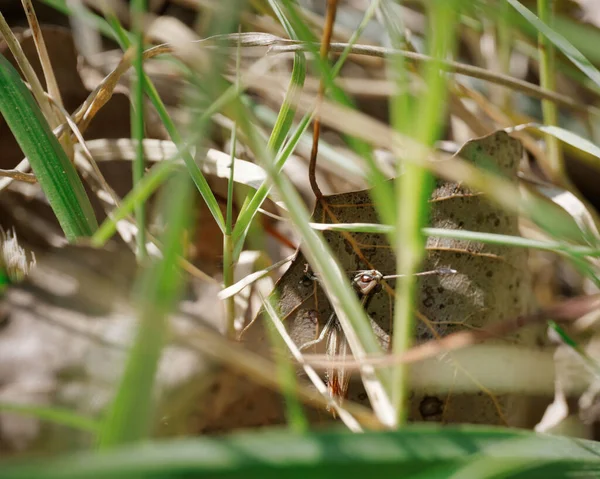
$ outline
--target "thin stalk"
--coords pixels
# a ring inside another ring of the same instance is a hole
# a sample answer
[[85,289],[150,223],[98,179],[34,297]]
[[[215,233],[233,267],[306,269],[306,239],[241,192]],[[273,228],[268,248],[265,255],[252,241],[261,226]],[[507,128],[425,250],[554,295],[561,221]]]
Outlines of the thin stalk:
[[[556,91],[555,58],[555,49],[553,44],[550,40],[544,33],[540,32],[538,36],[539,61],[540,75],[540,86],[545,89],[552,91]],[[557,184],[563,184],[563,179],[565,174],[563,156],[559,140],[553,135],[547,134],[545,137],[547,157],[548,164],[552,178]],[[543,120],[545,125],[558,126],[558,110],[556,104],[547,100],[542,100],[542,106]],[[537,0],[538,15],[540,20],[552,27],[553,19],[554,0]]]
[[[36,14],[31,0],[22,0],[23,7],[26,14],[38,55],[46,83],[48,92],[59,107],[64,107],[57,81],[51,64],[46,46]],[[72,161],[74,152],[70,137],[67,135],[59,140],[68,156]],[[54,128],[60,124],[60,116],[54,112],[52,117],[48,118],[50,125]]]
[[[396,244],[397,271],[404,276],[403,280],[397,282],[394,315],[393,352],[406,351],[411,347],[413,331],[413,302],[416,291],[416,279],[413,275],[421,262],[424,251],[424,243],[420,229],[423,225],[421,215],[424,211],[423,198],[428,174],[419,166],[397,162],[396,201],[398,205],[398,214],[395,234]],[[392,125],[395,130],[407,134],[411,134],[412,113],[408,73],[406,59],[400,55],[390,56],[391,71],[399,93],[391,98],[391,115]],[[408,390],[407,369],[399,364],[394,370],[392,381],[391,399],[396,415],[397,426],[403,426],[407,416]],[[392,44],[395,49],[402,49],[405,42],[402,31],[389,15],[390,4],[384,1],[382,16]]]
[[[134,38],[135,55],[133,62],[135,74],[132,78],[131,87],[132,91],[131,120],[131,131],[136,151],[136,156],[132,165],[133,186],[135,187],[143,178],[145,171],[145,163],[143,143],[144,135],[144,86],[143,77],[144,73],[143,64],[144,41],[143,20],[146,4],[146,0],[133,0],[131,4],[131,10]],[[137,247],[136,254],[138,262],[142,262],[147,257],[146,242],[146,202],[139,202],[135,208],[135,218],[138,229],[136,237]]]
[[[182,148],[182,138],[149,76],[144,72],[142,78],[144,89],[160,118],[172,141],[176,144],[191,177],[220,229],[224,232],[224,219],[217,201],[200,169],[187,148]],[[229,88],[212,103],[202,114],[198,120],[199,124],[207,123],[213,114],[217,112],[233,99],[237,97],[238,93],[235,88]],[[113,16],[109,18],[122,49],[126,50],[131,44],[128,34],[119,23],[117,18]],[[202,128],[198,130],[198,139],[205,134]]]
[[[236,121],[234,121],[231,137],[231,143],[230,147],[231,153],[231,162],[227,193],[227,205],[226,210],[223,252],[223,278],[224,288],[230,287],[234,281],[234,243],[232,238],[233,228],[234,177],[234,174],[238,126]],[[235,297],[233,296],[226,299],[227,333],[230,338],[235,338]],[[240,73],[241,51],[238,44],[236,59],[236,87],[239,87]]]
[[108,240],[115,234],[118,222],[128,217],[134,210],[136,205],[147,200],[173,173],[179,165],[174,161],[161,161],[151,168],[148,174],[139,182],[134,187],[125,197],[122,201],[120,206],[111,213],[110,217],[104,221],[91,238],[91,243],[94,247],[99,248],[105,245]]
[[20,44],[13,33],[1,12],[0,13],[0,33],[5,41],[17,63],[25,79],[31,87],[31,91],[42,112],[49,123],[54,127],[61,123],[58,116],[51,107],[49,100],[45,97],[45,93],[40,81],[24,53]]
[[[373,198],[378,212],[384,223],[393,225],[396,215],[396,204],[388,200],[392,195],[391,186],[387,183],[384,175],[376,164],[372,150],[369,144],[352,136],[344,136],[351,149],[364,159],[368,167],[368,179],[373,188]],[[285,9],[288,19],[300,38],[304,41],[307,48],[314,56],[315,65],[322,77],[328,93],[332,99],[346,106],[352,107],[353,103],[341,88],[335,84],[332,69],[320,56],[318,50],[319,44],[314,43],[315,39],[311,31],[306,27],[296,9],[294,3],[289,0],[282,0],[281,3]]]
[[[293,151],[289,146],[295,147],[296,143],[289,142],[284,148],[290,153],[281,155],[284,139],[291,128],[295,109],[291,108],[290,101],[294,99],[298,90],[304,84],[306,73],[306,60],[303,52],[295,55],[289,87],[276,119],[267,147],[272,151],[277,152],[278,158],[282,159],[282,165]],[[270,189],[261,187],[252,197],[252,202],[242,207],[234,232],[235,250],[239,251],[246,236],[249,226]],[[337,77],[352,48],[359,39],[378,6],[380,0],[374,0],[366,11],[362,21],[339,57],[332,70],[333,78]],[[271,0],[270,3],[282,24],[292,39],[297,39],[294,31],[277,3]],[[275,161],[279,166],[279,161]]]
[[[237,134],[237,123],[234,123],[231,138],[231,163],[230,174],[227,193],[227,208],[225,222],[225,230],[223,240],[223,278],[224,288],[231,286],[234,281],[234,245],[232,237],[233,223],[233,194],[235,158]],[[227,329],[227,333],[230,338],[235,338],[235,298],[232,296],[226,300]]]
[[[414,303],[417,290],[417,279],[415,275],[425,255],[425,237],[421,229],[426,225],[429,213],[429,199],[433,176],[422,166],[414,163],[404,163],[404,172],[399,171],[399,186],[396,190],[399,207],[397,241],[396,246],[397,272],[407,276],[397,283],[394,319],[393,353],[400,355],[412,347],[414,331]],[[426,78],[428,93],[421,101],[417,110],[419,114],[415,136],[424,145],[431,146],[440,135],[446,98],[446,85],[447,77],[441,65],[433,63],[426,70]],[[430,5],[430,49],[433,57],[441,60],[454,49],[455,38],[454,29],[456,24],[459,1],[437,2]],[[392,385],[392,402],[397,414],[397,425],[403,425],[408,415],[408,398],[410,390],[408,383],[408,369],[402,365],[395,368]],[[411,118],[395,117],[396,129],[401,131],[406,128]],[[404,100],[399,106],[405,109],[397,111],[398,115],[410,113]]]
[[298,396],[298,387],[296,367],[289,356],[289,350],[283,338],[278,332],[277,326],[274,322],[279,322],[281,327],[281,320],[277,318],[270,304],[262,298],[264,306],[267,311],[266,315],[268,319],[265,323],[268,337],[276,359],[275,363],[279,384],[283,395],[285,399],[286,415],[290,430],[296,433],[305,433],[309,430],[310,426],[304,412],[303,406]]
[[128,355],[124,371],[112,405],[102,427],[98,446],[103,449],[142,440],[150,434],[154,407],[154,383],[162,351],[168,332],[168,320],[170,312],[174,309],[180,296],[183,279],[178,260],[183,254],[182,236],[189,227],[193,189],[190,180],[182,171],[178,176],[172,179],[164,197],[163,213],[169,218],[169,227],[164,229],[162,258],[156,261],[140,275],[137,293],[138,312],[140,319],[136,337]]

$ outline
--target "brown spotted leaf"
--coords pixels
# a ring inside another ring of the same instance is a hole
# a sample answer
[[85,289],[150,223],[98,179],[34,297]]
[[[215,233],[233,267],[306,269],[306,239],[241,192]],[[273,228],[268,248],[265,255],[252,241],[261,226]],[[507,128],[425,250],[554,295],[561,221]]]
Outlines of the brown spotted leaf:
[[[421,279],[417,303],[420,316],[416,330],[416,341],[422,342],[465,328],[478,328],[525,312],[529,307],[530,290],[526,250],[469,241],[429,238],[427,242],[428,256],[421,269],[452,268],[459,272],[453,275],[425,277]],[[518,236],[518,219],[487,200],[484,195],[459,184],[437,180],[430,202],[431,209],[430,226],[438,228],[459,229]],[[306,260],[301,251],[277,285],[274,294],[278,297],[280,313],[293,339],[300,345],[316,338],[333,311],[324,291],[306,275]],[[428,396],[420,392],[413,395],[411,406],[411,419],[495,424],[519,422],[505,410],[511,398],[496,398],[483,394],[470,396],[450,397]],[[394,274],[396,260],[385,236],[379,234],[324,231],[324,237],[350,279],[356,270],[375,269],[385,274]],[[522,154],[521,143],[502,131],[489,136],[468,142],[457,155],[481,166],[494,169],[513,181],[517,181],[516,173]],[[313,221],[327,223],[377,223],[378,219],[368,190],[325,196],[317,205],[313,214]],[[389,344],[394,308],[393,294],[395,283],[384,284],[382,291],[374,296],[366,308],[372,324],[384,347]],[[350,384],[349,398],[366,403],[365,391],[360,384]],[[313,351],[324,352],[324,344],[318,344]],[[530,345],[532,338],[522,340]]]

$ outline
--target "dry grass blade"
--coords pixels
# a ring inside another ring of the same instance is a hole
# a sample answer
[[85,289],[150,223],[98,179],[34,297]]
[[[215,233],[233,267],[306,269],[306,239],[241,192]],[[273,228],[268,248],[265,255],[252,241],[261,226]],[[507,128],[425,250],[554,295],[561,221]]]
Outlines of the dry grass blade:
[[302,354],[292,339],[287,332],[281,321],[277,316],[276,312],[269,302],[262,298],[263,305],[270,319],[287,346],[295,360],[301,365],[309,378],[315,386],[317,390],[328,402],[327,409],[335,412],[349,429],[354,432],[361,432],[362,430],[355,418],[347,411],[342,408],[335,399],[330,394],[328,388],[313,368],[304,363]]
[[293,260],[294,255],[290,255],[282,260],[273,264],[266,268],[250,274],[236,283],[222,290],[218,295],[219,300],[224,300],[241,292],[242,290],[266,275],[287,263]]
[[[209,356],[222,363],[233,370],[245,375],[257,383],[273,390],[278,391],[280,387],[274,364],[261,356],[250,352],[237,343],[228,340],[221,335],[207,329],[198,334],[175,338],[175,342],[192,350]],[[369,409],[352,403],[346,403],[344,408],[351,414],[364,426],[370,429],[380,430],[384,428]],[[298,392],[299,398],[307,404],[326,409],[330,402],[329,400],[311,387],[300,385]]]
[[[546,99],[576,111],[591,113],[596,115],[600,113],[596,108],[583,105],[567,96],[540,87],[536,85],[516,78],[477,67],[452,61],[438,61],[426,55],[413,52],[369,45],[352,45],[350,54],[382,58],[392,55],[401,55],[411,62],[422,63],[438,62],[445,70],[483,80],[518,91],[539,99]],[[219,44],[234,48],[239,40],[240,47],[268,47],[271,54],[284,53],[308,50],[308,46],[304,43],[279,37],[273,34],[250,32],[250,33],[219,35],[198,41],[204,46],[209,47]],[[161,54],[174,53],[174,48],[166,43],[152,48],[144,52],[147,58]],[[328,50],[332,53],[341,53],[348,47],[348,43],[331,43]]]
[[51,107],[49,102],[44,95],[44,90],[30,63],[24,53],[19,42],[12,32],[4,17],[0,11],[0,31],[10,50],[18,64],[22,72],[25,79],[29,84],[33,94],[38,104],[44,115],[48,120],[50,124],[54,127],[59,124],[57,117]]
[[600,307],[600,294],[588,296],[583,296],[570,299],[532,314],[525,315],[498,323],[483,330],[473,331],[463,331],[451,334],[443,338],[435,340],[416,346],[399,356],[388,355],[377,358],[369,358],[362,361],[336,361],[321,355],[305,355],[304,358],[306,362],[316,367],[325,368],[334,366],[341,367],[346,367],[357,370],[364,364],[368,364],[379,367],[384,367],[396,364],[417,362],[432,358],[442,353],[454,351],[481,343],[487,340],[507,336],[524,327],[546,322],[551,319],[557,322],[571,322]]
[[[33,184],[38,182],[34,174],[26,173],[22,172],[17,169],[12,169],[10,170],[0,170],[0,177],[9,178],[13,180],[20,181]],[[2,189],[0,186],[0,190]]]
[[[352,54],[384,58],[391,55],[400,55],[416,63],[426,63],[437,62],[449,71],[486,81],[522,92],[535,98],[553,101],[560,105],[565,106],[576,111],[591,113],[595,115],[600,114],[598,109],[582,105],[565,95],[541,88],[534,84],[505,75],[469,65],[451,61],[438,61],[426,55],[407,51],[367,45],[354,45],[351,49]],[[271,53],[293,52],[308,49],[304,44],[289,44],[287,45],[275,45],[269,49]],[[348,45],[344,43],[332,43],[329,50],[333,53],[341,53]]]
[[36,14],[31,0],[22,0],[23,7],[27,17],[38,53],[40,61],[46,82],[49,94],[59,106],[63,107],[64,106],[56,78],[51,64],[46,46]]
[[[340,105],[330,101],[324,100],[321,105],[320,112],[322,122],[328,126],[337,130],[368,142],[372,145],[386,149],[394,153],[397,157],[406,161],[415,162],[423,158],[428,160],[421,162],[424,166],[441,177],[461,183],[465,183],[476,189],[486,192],[492,200],[502,205],[508,211],[521,213],[521,203],[517,188],[508,182],[494,175],[489,174],[461,159],[448,154],[431,150],[410,137],[398,133],[385,124],[363,113]],[[274,96],[273,92],[277,87],[268,78],[256,77],[249,80],[253,88],[269,98]],[[297,108],[303,113],[311,111],[314,102],[310,95],[302,94],[297,100]]]

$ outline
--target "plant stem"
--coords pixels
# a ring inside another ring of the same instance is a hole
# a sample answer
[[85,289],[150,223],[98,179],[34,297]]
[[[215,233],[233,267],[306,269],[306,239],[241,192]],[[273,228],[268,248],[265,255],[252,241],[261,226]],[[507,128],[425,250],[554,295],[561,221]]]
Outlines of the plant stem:
[[[142,180],[145,170],[143,145],[144,133],[144,103],[143,58],[144,46],[143,19],[146,6],[146,0],[134,0],[131,4],[131,12],[133,24],[135,56],[133,61],[135,70],[131,86],[132,92],[131,131],[136,149],[136,156],[132,166],[133,188]],[[139,263],[147,257],[146,244],[146,213],[145,202],[139,202],[135,208],[135,218],[138,228],[136,237],[137,247],[136,254]]]
[[[538,36],[539,61],[540,75],[540,86],[545,89],[552,91],[556,91],[555,60],[555,50],[551,41],[544,33],[540,32]],[[559,140],[552,135],[545,135],[547,158],[548,164],[552,178],[557,184],[563,184],[564,175],[565,173],[562,151]],[[544,124],[552,126],[558,126],[558,110],[556,104],[548,100],[542,100],[542,108]],[[551,26],[553,22],[553,14],[554,0],[537,0],[538,15],[541,21]]]

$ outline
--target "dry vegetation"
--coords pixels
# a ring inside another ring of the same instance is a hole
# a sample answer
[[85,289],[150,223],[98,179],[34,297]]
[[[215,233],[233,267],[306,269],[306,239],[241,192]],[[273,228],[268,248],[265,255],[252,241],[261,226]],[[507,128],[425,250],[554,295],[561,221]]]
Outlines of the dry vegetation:
[[[320,431],[339,421],[352,433],[390,429],[425,446],[460,440],[452,428],[410,429],[413,422],[514,427],[597,440],[598,335],[599,175],[598,121],[600,6],[591,1],[405,1],[169,0],[94,2],[27,2],[0,1],[2,43],[0,53],[24,76],[25,89],[6,63],[0,63],[0,221],[6,278],[0,287],[0,452],[5,456],[64,453],[93,447],[110,448],[152,437],[197,437],[285,425],[295,432]],[[210,456],[196,456],[192,444],[178,450],[195,458],[198,473],[210,473]],[[53,477],[49,471],[14,468],[1,477]],[[527,465],[547,444],[532,436]],[[68,463],[58,477],[89,477]],[[290,441],[290,451],[304,446],[282,433],[272,441]],[[164,475],[184,464],[165,460]],[[93,458],[87,475],[102,477]],[[478,449],[478,428],[466,429]],[[397,443],[399,457],[417,460]],[[555,460],[577,462],[575,451]],[[169,442],[157,457],[170,458]],[[364,464],[378,464],[366,451]]]

